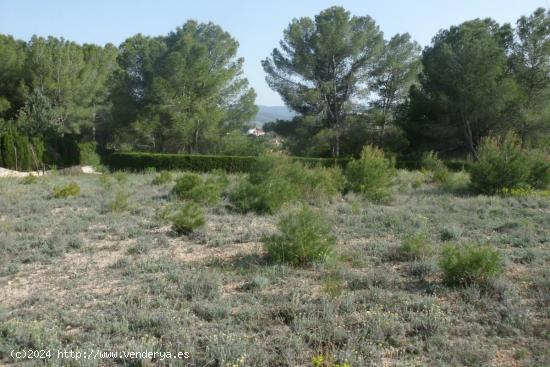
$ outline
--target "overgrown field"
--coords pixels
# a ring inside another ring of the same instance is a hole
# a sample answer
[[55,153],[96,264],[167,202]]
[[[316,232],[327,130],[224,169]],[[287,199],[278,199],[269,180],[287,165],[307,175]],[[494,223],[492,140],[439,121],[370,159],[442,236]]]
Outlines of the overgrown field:
[[[479,196],[450,193],[426,181],[420,172],[399,171],[393,187],[393,198],[378,204],[352,192],[330,198],[308,199],[314,213],[323,213],[336,244],[325,260],[298,266],[272,261],[263,244],[278,230],[279,218],[299,206],[292,202],[273,214],[258,214],[236,210],[225,194],[221,201],[204,199],[204,225],[195,231],[174,232],[169,213],[175,201],[172,189],[180,172],[158,176],[154,173],[56,176],[35,179],[0,179],[0,363],[14,363],[9,351],[27,349],[189,352],[189,360],[48,360],[47,365],[295,366],[550,366],[550,197],[527,192],[519,196]],[[498,252],[504,266],[482,282],[470,281],[452,285],[451,272],[443,274],[443,253],[470,245],[487,245]],[[28,365],[43,365],[43,361],[27,360]],[[229,176],[230,187],[239,177]]]

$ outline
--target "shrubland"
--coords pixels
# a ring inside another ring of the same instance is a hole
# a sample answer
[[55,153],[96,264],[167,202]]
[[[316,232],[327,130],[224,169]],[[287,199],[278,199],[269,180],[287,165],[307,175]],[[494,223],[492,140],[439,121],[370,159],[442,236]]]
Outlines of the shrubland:
[[[431,173],[399,171],[389,187],[393,199],[382,203],[368,199],[361,193],[342,190],[342,175],[329,168],[310,168],[267,159],[256,175],[224,175],[214,172],[195,176],[189,172],[171,172],[174,183],[152,185],[156,172],[66,176],[54,174],[38,178],[33,185],[21,185],[19,179],[0,178],[0,251],[0,292],[5,295],[0,301],[0,359],[8,362],[10,349],[53,346],[77,350],[99,344],[111,350],[130,347],[157,350],[184,348],[192,357],[184,363],[194,365],[238,363],[261,366],[281,365],[281,349],[288,351],[283,357],[287,365],[377,365],[389,360],[392,364],[466,365],[495,363],[505,354],[518,365],[543,365],[550,361],[544,332],[550,324],[548,309],[548,199],[536,190],[517,196],[458,194],[444,190],[429,178]],[[245,182],[260,190],[280,176],[300,194],[271,214],[235,211],[232,194]],[[194,183],[181,192],[210,184],[225,187],[215,201],[203,201],[201,195],[178,199],[173,190],[181,176]],[[72,182],[80,187],[80,195],[51,201],[52,187],[67,187]],[[306,184],[329,173],[336,178],[331,185]],[[123,189],[128,203],[116,197]]]

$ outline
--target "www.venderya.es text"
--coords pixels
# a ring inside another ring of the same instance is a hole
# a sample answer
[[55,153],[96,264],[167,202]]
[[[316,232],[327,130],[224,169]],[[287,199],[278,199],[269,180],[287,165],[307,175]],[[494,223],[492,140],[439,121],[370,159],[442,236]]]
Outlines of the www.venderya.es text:
[[190,353],[178,351],[179,352],[141,351],[104,351],[96,349],[74,351],[65,349],[57,350],[41,349],[43,350],[24,349],[26,350],[11,350],[10,355],[14,360],[27,359],[72,359],[76,360],[107,359],[150,359],[157,360],[182,359],[186,359],[190,358]]

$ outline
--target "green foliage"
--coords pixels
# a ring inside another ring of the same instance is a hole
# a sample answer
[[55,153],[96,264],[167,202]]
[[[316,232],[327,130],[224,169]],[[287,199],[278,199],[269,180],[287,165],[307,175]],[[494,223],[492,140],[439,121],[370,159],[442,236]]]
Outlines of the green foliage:
[[258,158],[251,168],[248,179],[242,180],[235,190],[230,193],[230,200],[239,211],[253,211],[260,213],[274,213],[285,203],[295,200],[314,200],[334,196],[340,191],[343,185],[343,179],[341,171],[336,168],[329,168],[317,167],[307,168],[300,162],[281,155],[266,155]]
[[172,175],[170,171],[161,171],[160,173],[155,176],[151,182],[152,185],[161,185],[166,184],[172,181],[173,179]]
[[31,153],[29,146],[29,139],[25,136],[17,134],[15,137],[15,144],[17,151],[17,169],[21,171],[27,171],[32,168]]
[[410,100],[405,109],[406,117],[402,119],[402,127],[405,131],[409,141],[418,149],[476,154],[476,149],[481,140],[492,131],[506,131],[514,121],[519,101],[516,84],[508,71],[507,42],[512,36],[508,25],[501,26],[490,18],[468,21],[441,31],[432,39],[432,44],[425,49],[422,56],[422,72],[420,76],[420,85],[411,87]]
[[529,185],[534,188],[539,189],[547,189],[550,185],[550,155],[542,150],[532,150],[527,153],[527,158],[529,162],[530,170],[530,174],[528,180]]
[[[158,170],[176,170],[202,172],[209,172],[213,170],[222,170],[229,173],[250,172],[254,169],[256,163],[262,157],[255,157],[211,155],[165,154],[167,153],[161,153],[117,152],[110,155],[109,160],[109,165],[112,170],[119,170],[123,169],[135,171],[142,171],[149,167],[154,167]],[[348,161],[347,159],[333,159],[301,157],[292,157],[291,159],[307,166],[321,166],[328,167],[336,165],[344,167]]]
[[[269,86],[280,94],[286,105],[301,114],[286,126],[291,145],[312,147],[309,154],[314,150],[329,154],[337,158],[349,143],[343,141],[348,139],[352,141],[357,137],[357,129],[366,123],[353,125],[354,118],[350,112],[361,100],[353,97],[373,91],[380,98],[373,103],[382,112],[381,124],[383,132],[392,120],[392,114],[396,107],[405,97],[409,86],[413,83],[417,73],[419,48],[417,44],[411,41],[408,34],[394,36],[390,41],[385,43],[382,32],[370,16],[353,16],[342,7],[334,6],[324,10],[313,18],[294,19],[285,30],[280,48],[274,49],[270,57],[262,61]],[[369,75],[368,83],[363,75]],[[302,144],[293,144],[296,139]]]
[[272,259],[278,262],[287,263],[294,265],[301,265],[316,261],[323,261],[326,259],[336,242],[335,238],[331,233],[330,227],[324,219],[322,215],[305,206],[298,211],[289,213],[283,216],[278,224],[279,233],[271,236],[264,239],[265,247]]
[[530,166],[528,158],[521,148],[520,143],[516,136],[509,134],[502,139],[496,138],[486,138],[478,149],[478,160],[472,164],[470,168],[471,178],[471,186],[477,192],[487,194],[494,194],[506,189],[514,189],[523,187],[528,185],[530,174]]
[[441,188],[446,191],[451,192],[466,192],[470,184],[470,174],[464,171],[460,171],[458,172],[450,172],[445,179],[441,184]]
[[227,182],[222,179],[217,179],[215,175],[211,175],[206,179],[199,175],[194,173],[184,173],[181,177],[176,180],[176,183],[171,192],[180,200],[190,200],[199,203],[210,204],[214,204],[220,200],[221,191],[223,190]]
[[274,213],[285,203],[298,198],[298,194],[291,183],[282,178],[272,177],[264,181],[265,185],[255,184],[246,179],[242,180],[234,191],[231,192],[229,197],[232,204],[241,212],[253,211],[260,214],[267,213]]
[[80,157],[79,160],[81,165],[89,165],[95,167],[99,167],[101,164],[101,159],[97,151],[97,144],[94,142],[89,142],[85,143],[79,143],[78,145]]
[[443,161],[439,158],[437,152],[430,151],[423,154],[421,161],[421,167],[425,170],[432,172],[432,179],[436,182],[440,183],[444,183],[448,180],[450,173],[447,167]]
[[538,143],[542,145],[549,136],[548,132],[550,128],[550,110],[548,103],[550,96],[550,49],[550,11],[538,7],[530,16],[522,16],[517,22],[509,59],[512,73],[517,83],[522,104],[519,117],[515,127],[523,144],[530,143]]
[[15,169],[16,163],[16,152],[14,148],[15,146],[15,138],[13,130],[9,128],[1,137],[1,152],[3,164],[5,168]]
[[21,181],[22,184],[27,185],[36,184],[38,181],[38,177],[32,174],[27,175],[29,176],[24,177]]
[[184,173],[181,177],[176,180],[176,183],[171,192],[176,195],[177,198],[182,199],[188,199],[190,195],[191,190],[200,185],[203,184],[203,179],[200,175],[192,173]]
[[258,156],[265,153],[269,146],[268,139],[261,137],[252,137],[238,131],[225,134],[221,139],[220,146],[220,154],[228,156]]
[[302,191],[305,198],[312,200],[316,198],[329,198],[335,196],[343,190],[345,185],[345,178],[342,171],[339,167],[333,167],[329,168],[316,166],[311,168],[302,168],[302,176],[293,182],[297,182],[303,187]]
[[417,234],[412,236],[407,237],[403,240],[399,249],[402,256],[408,259],[415,260],[422,259],[430,256],[434,254],[433,245],[429,239],[426,234]]
[[396,172],[393,160],[385,157],[384,153],[380,149],[370,146],[364,146],[361,157],[348,163],[345,173],[348,189],[362,194],[366,197],[372,200],[379,201],[387,200],[391,195],[391,188]]
[[113,176],[117,182],[122,184],[127,182],[128,180],[128,175],[126,172],[122,171],[118,171],[113,174]]
[[110,212],[121,212],[125,211],[129,208],[129,204],[128,200],[130,196],[130,195],[127,191],[123,190],[118,190],[115,194],[114,198],[108,202],[107,202],[106,206],[106,210]]
[[81,164],[80,163],[80,150],[75,136],[67,134],[61,137],[57,136],[46,136],[44,143],[45,145],[44,162],[49,165],[54,165],[58,167],[67,167]]
[[134,147],[162,152],[186,151],[193,153],[212,152],[225,132],[240,129],[256,115],[255,93],[242,74],[243,59],[237,57],[238,42],[220,27],[212,23],[199,23],[195,21],[189,21],[164,37],[145,37],[139,34],[124,41],[119,49],[118,63],[119,67],[113,78],[114,84],[113,99],[115,120],[119,126],[120,138]]
[[63,186],[60,186],[54,187],[52,196],[55,198],[66,198],[72,196],[76,196],[80,195],[80,186],[76,183],[74,181]]
[[23,108],[20,112],[17,118],[18,127],[29,136],[36,137],[41,137],[52,134],[58,137],[63,131],[63,127],[60,116],[56,115],[59,113],[53,107],[49,99],[41,88],[36,88],[28,97]]
[[443,272],[443,279],[446,284],[451,286],[475,284],[483,284],[502,273],[504,265],[501,253],[493,247],[488,245],[481,246],[475,245],[457,245],[449,244],[443,248],[440,261],[440,266]]
[[8,127],[6,130],[0,133],[0,161],[4,167],[15,170],[22,171],[28,171],[32,169],[33,163],[29,139],[25,136],[17,133],[13,127]]
[[205,220],[203,211],[200,206],[194,203],[183,203],[175,213],[170,216],[170,220],[174,231],[179,234],[187,234],[192,232],[196,229],[200,227],[205,224]]

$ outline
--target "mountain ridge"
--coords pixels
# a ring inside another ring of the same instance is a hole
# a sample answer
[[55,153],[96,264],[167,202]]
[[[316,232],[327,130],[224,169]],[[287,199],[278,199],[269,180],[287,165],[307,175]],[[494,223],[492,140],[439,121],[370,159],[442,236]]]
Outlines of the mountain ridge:
[[278,106],[258,105],[259,110],[256,116],[252,119],[251,123],[255,125],[260,127],[264,125],[265,123],[277,120],[277,119],[288,120],[292,119],[296,114],[291,110],[285,106]]

